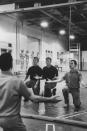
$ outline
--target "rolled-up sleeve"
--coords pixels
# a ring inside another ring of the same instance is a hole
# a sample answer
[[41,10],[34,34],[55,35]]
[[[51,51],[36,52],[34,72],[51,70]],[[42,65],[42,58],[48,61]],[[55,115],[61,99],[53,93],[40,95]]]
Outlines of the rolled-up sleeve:
[[79,81],[83,80],[82,79],[82,75],[79,71],[78,73],[79,77]]

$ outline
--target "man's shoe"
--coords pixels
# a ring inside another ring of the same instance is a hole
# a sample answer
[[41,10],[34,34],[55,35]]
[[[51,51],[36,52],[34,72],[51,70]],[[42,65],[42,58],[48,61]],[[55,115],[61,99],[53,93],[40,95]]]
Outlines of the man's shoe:
[[74,111],[78,112],[81,108],[81,103],[79,106],[75,107]]
[[76,108],[75,107],[74,112],[78,112],[80,109],[81,108]]

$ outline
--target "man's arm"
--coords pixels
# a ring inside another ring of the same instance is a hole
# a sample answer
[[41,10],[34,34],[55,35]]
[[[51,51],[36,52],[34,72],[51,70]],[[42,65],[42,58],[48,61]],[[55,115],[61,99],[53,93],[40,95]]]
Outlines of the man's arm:
[[64,76],[60,78],[56,77],[56,80],[55,81],[59,83],[60,82],[64,81],[65,80],[66,82],[66,78],[67,74],[66,72]]
[[58,82],[66,81],[67,75],[67,73],[65,73],[63,77],[59,79],[58,78]]
[[30,100],[34,102],[58,102],[62,100],[59,99],[58,101],[57,97],[59,96],[46,97],[34,95],[33,92],[32,94],[23,82],[21,84],[20,90],[20,94],[22,97],[23,95],[25,99]]
[[58,71],[55,66],[56,77],[58,77]]
[[42,77],[43,73],[43,71],[41,67],[39,67],[38,74],[38,75]]
[[29,77],[30,73],[30,68],[29,68],[26,74],[25,80]]
[[81,73],[79,73],[79,78],[80,86],[82,87],[86,87],[86,83],[84,81]]
[[62,100],[58,99],[57,100],[58,96],[46,97],[36,95],[32,94],[29,98],[31,101],[36,102],[58,102]]
[[79,76],[79,80],[81,83],[82,79],[82,74],[79,72],[78,71]]
[[44,70],[46,70],[44,66],[43,71],[43,79],[47,79],[46,71]]
[[52,82],[59,82],[57,83],[64,81],[64,79],[62,78],[58,79],[54,79],[46,81],[48,83],[52,83],[50,82],[54,83]]

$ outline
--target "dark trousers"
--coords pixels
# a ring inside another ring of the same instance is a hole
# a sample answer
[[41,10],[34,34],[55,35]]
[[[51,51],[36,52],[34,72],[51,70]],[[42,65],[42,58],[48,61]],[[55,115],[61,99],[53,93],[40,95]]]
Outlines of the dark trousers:
[[79,107],[81,103],[80,98],[80,89],[78,88],[68,89],[70,88],[65,88],[62,90],[65,102],[65,104],[69,104],[69,93],[71,93],[73,99],[73,103],[76,108],[78,108]]
[[[45,91],[44,91],[44,95],[45,97],[51,97],[51,96],[56,94],[56,88],[55,87],[56,86],[56,83],[45,83]],[[55,89],[54,88],[55,88]]]

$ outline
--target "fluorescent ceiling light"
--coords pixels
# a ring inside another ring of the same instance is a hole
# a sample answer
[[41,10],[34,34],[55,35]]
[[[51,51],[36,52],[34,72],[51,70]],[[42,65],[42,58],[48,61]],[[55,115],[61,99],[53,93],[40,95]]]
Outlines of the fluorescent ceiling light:
[[47,28],[49,24],[48,23],[47,21],[43,21],[40,23],[41,27],[46,28]]
[[62,29],[62,30],[59,31],[60,36],[61,35],[65,35],[66,33],[66,31]]
[[75,38],[75,36],[73,35],[71,35],[68,37],[72,40],[76,39]]

